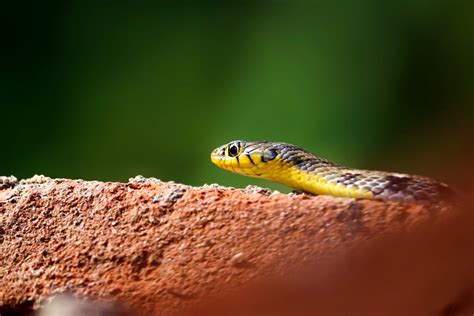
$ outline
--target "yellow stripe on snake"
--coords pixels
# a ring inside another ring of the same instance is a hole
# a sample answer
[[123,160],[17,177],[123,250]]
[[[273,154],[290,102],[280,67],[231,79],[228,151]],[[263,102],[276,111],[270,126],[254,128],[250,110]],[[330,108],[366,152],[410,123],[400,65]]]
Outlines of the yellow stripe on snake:
[[284,143],[261,141],[252,142],[237,140],[216,148],[211,154],[211,161],[220,168],[236,173],[248,176],[262,178],[283,184],[297,190],[319,195],[327,195],[342,197],[381,199],[428,204],[450,200],[455,192],[445,184],[426,177],[388,172],[352,169],[340,166],[330,162],[294,145]]

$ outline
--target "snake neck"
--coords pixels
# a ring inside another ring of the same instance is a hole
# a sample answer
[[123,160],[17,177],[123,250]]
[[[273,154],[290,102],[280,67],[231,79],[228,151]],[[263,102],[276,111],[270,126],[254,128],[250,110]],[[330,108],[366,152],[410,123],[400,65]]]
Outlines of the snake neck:
[[374,193],[367,189],[354,185],[343,183],[344,176],[344,168],[328,162],[322,159],[316,159],[311,162],[295,165],[286,165],[286,168],[282,168],[281,172],[273,174],[269,179],[283,184],[296,189],[302,191],[318,195],[330,195],[338,197],[365,198],[374,198]]

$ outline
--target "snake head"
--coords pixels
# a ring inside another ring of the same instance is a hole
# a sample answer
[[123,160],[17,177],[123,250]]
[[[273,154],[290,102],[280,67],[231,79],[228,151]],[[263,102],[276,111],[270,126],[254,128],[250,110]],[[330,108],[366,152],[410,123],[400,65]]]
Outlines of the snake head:
[[219,147],[213,150],[211,154],[211,161],[220,168],[231,171],[236,173],[258,177],[261,169],[270,167],[272,161],[276,159],[280,153],[279,144],[270,142],[249,142],[241,140],[235,140]]

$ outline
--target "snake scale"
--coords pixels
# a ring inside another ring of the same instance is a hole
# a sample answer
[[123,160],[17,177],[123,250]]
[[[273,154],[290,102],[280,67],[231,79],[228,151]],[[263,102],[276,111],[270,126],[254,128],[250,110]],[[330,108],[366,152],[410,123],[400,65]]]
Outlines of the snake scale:
[[346,168],[328,161],[294,145],[280,142],[256,141],[252,142],[237,140],[221,146],[211,152],[211,161],[220,168],[239,174],[254,177],[262,178],[280,183],[300,191],[318,195],[328,195],[340,197],[379,199],[429,204],[451,200],[455,192],[445,184],[427,177],[397,173]]

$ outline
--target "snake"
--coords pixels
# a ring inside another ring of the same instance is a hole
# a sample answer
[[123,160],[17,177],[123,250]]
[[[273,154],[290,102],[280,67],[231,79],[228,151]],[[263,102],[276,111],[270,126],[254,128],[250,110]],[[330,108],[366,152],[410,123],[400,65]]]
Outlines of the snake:
[[280,183],[301,192],[317,195],[328,195],[337,197],[376,199],[403,202],[429,204],[450,200],[455,192],[446,184],[428,177],[391,172],[354,169],[345,167],[331,162],[299,147],[291,144],[280,142],[235,140],[218,147],[211,152],[211,161],[219,168],[242,175],[260,178]]

